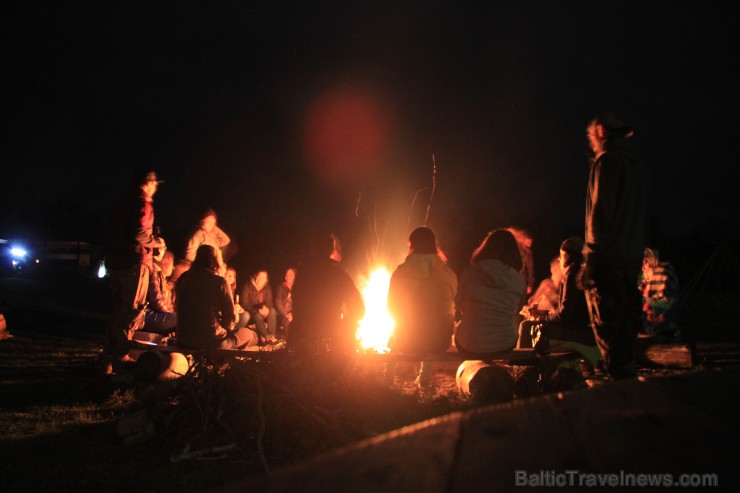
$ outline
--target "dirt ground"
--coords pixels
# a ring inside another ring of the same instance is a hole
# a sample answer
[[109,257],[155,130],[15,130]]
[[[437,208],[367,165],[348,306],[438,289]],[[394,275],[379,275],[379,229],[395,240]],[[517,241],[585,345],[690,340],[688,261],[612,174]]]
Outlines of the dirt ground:
[[[192,380],[159,384],[138,382],[132,377],[102,378],[98,361],[107,310],[107,286],[100,280],[51,281],[14,278],[0,280],[0,309],[6,318],[11,337],[0,342],[0,469],[4,491],[202,491],[254,473],[260,473],[327,450],[420,421],[453,412],[466,410],[476,405],[459,392],[455,380],[456,362],[435,362],[434,387],[422,393],[415,386],[416,363],[399,364],[394,385],[382,384],[383,365],[369,362],[350,371],[335,367],[307,371],[287,361],[260,366],[244,362],[225,369],[219,379],[197,374]],[[740,342],[709,337],[697,344],[697,368],[740,364]],[[651,377],[691,370],[643,369],[640,376]],[[588,386],[608,384],[608,380],[598,375],[587,378]]]

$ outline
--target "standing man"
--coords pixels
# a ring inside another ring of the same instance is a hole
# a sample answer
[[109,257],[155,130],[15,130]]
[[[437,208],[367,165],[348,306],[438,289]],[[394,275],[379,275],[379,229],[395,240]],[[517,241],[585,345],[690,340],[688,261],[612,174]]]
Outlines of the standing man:
[[132,188],[115,202],[109,221],[106,261],[106,267],[110,273],[110,278],[112,297],[112,312],[106,332],[104,351],[106,362],[105,369],[107,373],[116,370],[127,358],[129,335],[131,331],[140,329],[144,322],[144,312],[149,280],[149,267],[152,263],[154,250],[165,248],[165,241],[154,235],[154,218],[153,197],[161,181],[151,168],[139,168],[134,172]]
[[593,158],[590,168],[586,204],[584,262],[583,280],[592,328],[607,371],[615,380],[636,376],[635,350],[638,332],[641,326],[641,294],[637,288],[646,240],[647,188],[646,172],[638,160],[631,141],[634,131],[613,115],[607,114],[591,120],[587,128],[587,135]]

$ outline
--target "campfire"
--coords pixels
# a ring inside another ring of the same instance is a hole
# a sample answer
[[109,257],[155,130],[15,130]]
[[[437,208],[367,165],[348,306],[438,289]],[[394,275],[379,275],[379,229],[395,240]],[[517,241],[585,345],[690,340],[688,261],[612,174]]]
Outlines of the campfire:
[[394,329],[395,323],[387,309],[387,298],[391,274],[385,267],[377,267],[370,275],[361,291],[363,296],[366,310],[365,316],[360,322],[355,336],[364,350],[384,353],[389,351],[388,343]]

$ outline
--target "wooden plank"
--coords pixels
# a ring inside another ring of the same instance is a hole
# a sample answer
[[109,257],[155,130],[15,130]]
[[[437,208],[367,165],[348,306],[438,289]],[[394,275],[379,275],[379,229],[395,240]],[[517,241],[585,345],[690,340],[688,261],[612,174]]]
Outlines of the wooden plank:
[[[233,483],[218,492],[333,491],[375,491],[379,492],[440,491],[468,493],[480,491],[521,491],[514,481],[518,470],[527,473],[577,471],[581,473],[672,473],[676,479],[681,473],[717,473],[723,490],[732,490],[739,484],[736,447],[740,433],[735,417],[740,386],[740,368],[727,371],[692,372],[680,377],[641,378],[611,383],[591,389],[510,402],[449,416],[403,429],[267,475]],[[713,391],[723,389],[710,399],[703,398],[705,390]],[[575,486],[564,491],[583,491],[584,487]]]
[[463,423],[462,438],[457,458],[457,467],[450,479],[450,491],[513,491],[515,470],[539,471],[544,468],[560,470],[579,466],[580,459],[577,445],[570,436],[567,418],[559,413],[553,412],[552,402],[543,398],[538,398],[511,402],[469,413]]
[[688,344],[677,342],[652,342],[648,339],[638,339],[636,358],[639,365],[646,367],[689,369],[693,368],[694,364],[694,357],[692,349]]
[[[358,357],[365,360],[372,361],[395,362],[443,361],[448,361],[461,362],[471,360],[478,360],[481,358],[474,358],[466,356],[456,351],[448,351],[440,353],[359,353]],[[552,361],[558,361],[567,359],[580,358],[577,353],[569,352],[561,352],[553,353],[543,356],[538,354],[532,349],[515,349],[495,359],[485,360],[501,364],[531,366],[538,364],[545,360]]]
[[[483,418],[466,423],[463,430],[463,443],[459,460],[461,467],[456,471],[453,491],[477,491],[482,483],[496,491],[513,491],[515,470],[524,470],[535,473],[542,470],[596,472],[670,472],[674,474],[722,471],[726,481],[732,473],[731,459],[724,451],[734,449],[739,434],[733,421],[718,420],[710,405],[688,405],[680,392],[669,390],[658,381],[636,379],[603,386],[583,392],[564,393],[560,396],[547,396],[527,406],[524,413],[504,412],[487,413]],[[486,438],[483,433],[492,426],[502,434],[499,443]],[[517,410],[514,403],[506,409]],[[693,381],[690,386],[700,385],[699,381]],[[728,392],[739,390],[737,384]],[[726,434],[729,426],[734,432]]]
[[447,481],[454,466],[455,452],[459,438],[461,413],[456,413],[443,418],[431,420],[395,431],[281,470],[270,476],[262,476],[245,482],[238,481],[217,489],[213,493],[304,491],[350,491],[354,493],[369,491],[387,491],[391,484],[395,491],[441,493],[447,491]]

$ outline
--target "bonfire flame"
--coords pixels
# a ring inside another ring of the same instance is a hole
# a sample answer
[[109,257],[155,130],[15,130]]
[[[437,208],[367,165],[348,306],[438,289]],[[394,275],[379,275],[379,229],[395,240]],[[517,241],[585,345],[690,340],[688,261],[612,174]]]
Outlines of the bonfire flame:
[[365,316],[359,323],[359,327],[356,333],[356,337],[363,349],[376,351],[381,353],[389,351],[388,343],[394,329],[395,323],[387,309],[387,298],[391,275],[387,269],[379,267],[371,273],[362,292],[366,310]]

